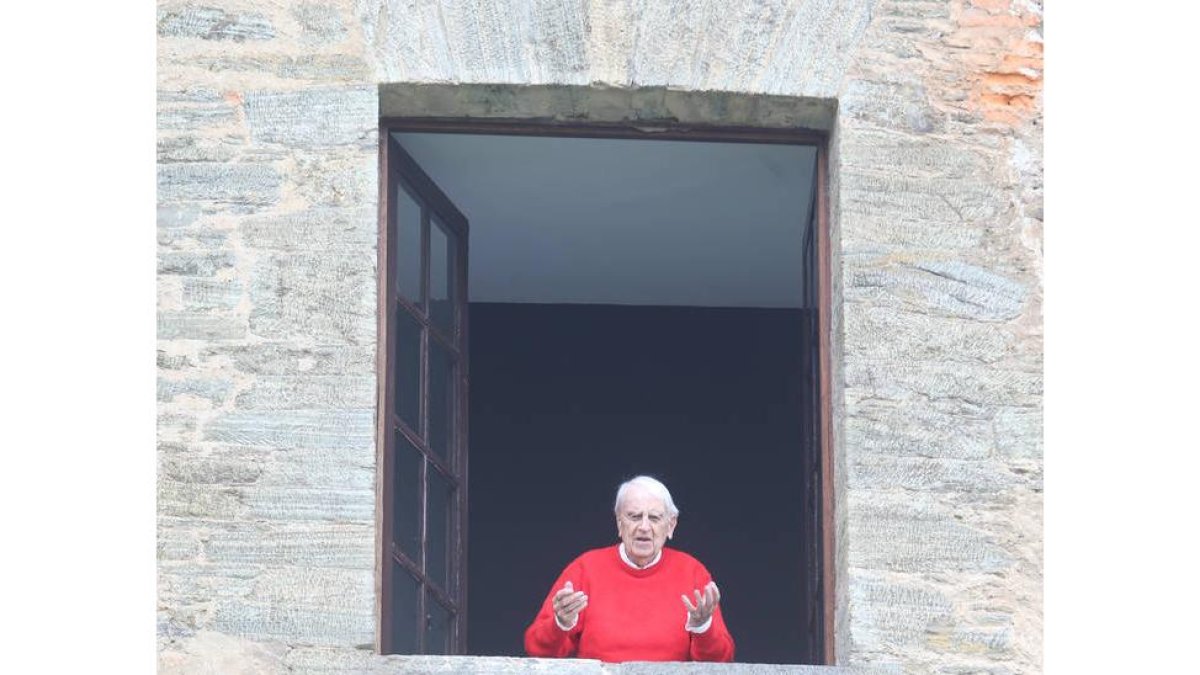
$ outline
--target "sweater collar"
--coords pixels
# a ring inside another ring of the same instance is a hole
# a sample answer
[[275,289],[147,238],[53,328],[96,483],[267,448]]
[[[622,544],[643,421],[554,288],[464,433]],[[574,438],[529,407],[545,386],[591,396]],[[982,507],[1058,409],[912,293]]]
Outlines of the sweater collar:
[[643,567],[640,567],[633,562],[628,556],[624,548],[624,542],[618,544],[618,550],[622,561],[630,567],[636,570],[644,570],[654,566],[662,559],[662,552],[661,548],[652,561]]

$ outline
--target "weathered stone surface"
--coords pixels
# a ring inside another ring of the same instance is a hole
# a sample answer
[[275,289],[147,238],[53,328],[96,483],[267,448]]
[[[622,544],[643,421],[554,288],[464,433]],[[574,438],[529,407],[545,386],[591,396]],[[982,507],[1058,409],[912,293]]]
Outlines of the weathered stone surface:
[[1043,456],[1043,414],[1040,409],[1028,408],[1004,408],[997,411],[994,422],[997,431],[996,436],[997,451],[1004,456],[1016,459],[1032,459],[1041,460]]
[[224,453],[214,456],[202,456],[174,453],[160,458],[160,478],[185,483],[222,486],[232,486],[254,483],[262,475],[265,459],[261,453],[242,452],[238,453]]
[[161,402],[170,401],[177,396],[186,395],[209,400],[214,404],[219,404],[228,396],[232,389],[231,385],[227,380],[217,379],[187,379],[183,380],[165,379],[160,377],[157,384],[157,400]]
[[850,601],[859,614],[852,625],[850,637],[855,650],[881,651],[922,645],[928,632],[937,624],[950,620],[953,612],[953,605],[946,592],[926,583],[889,578],[875,573],[851,569]]
[[242,144],[241,140],[231,136],[218,138],[187,136],[175,136],[173,137],[160,137],[157,144],[157,158],[160,163],[183,162],[226,162],[235,158]]
[[236,203],[247,206],[259,206],[274,203],[279,199],[281,176],[278,170],[272,166],[259,164],[231,164],[202,162],[166,164],[158,166],[158,195],[160,203],[169,203],[183,201],[206,201]]
[[295,449],[284,452],[271,452],[270,461],[262,463],[263,472],[259,482],[263,486],[315,488],[333,488],[360,492],[375,490],[376,457],[369,448],[356,449]]
[[258,485],[245,488],[243,499],[252,518],[273,521],[320,521],[374,523],[375,519],[376,502],[374,489],[314,488],[277,487]]
[[218,416],[205,427],[205,440],[255,447],[290,448],[371,448],[374,444],[374,410],[315,411],[310,410],[233,412]]
[[211,631],[200,631],[188,639],[174,640],[165,648],[159,650],[157,668],[159,673],[175,675],[201,675],[213,673],[226,673],[230,675],[282,675],[289,672],[282,660],[287,650],[285,645],[259,642]]
[[236,404],[239,409],[361,409],[373,407],[377,399],[376,378],[368,376],[346,377],[305,375],[292,377],[265,377],[257,379],[252,387],[237,397]]
[[314,148],[342,145],[352,145],[374,149],[378,135],[378,94],[374,87],[354,86],[347,87],[293,91],[259,91],[247,93],[245,99],[247,122],[254,142]]
[[356,610],[335,606],[318,609],[301,608],[286,604],[258,603],[239,599],[216,602],[210,628],[225,633],[253,638],[322,645],[346,645],[369,644],[374,641],[374,616],[368,607]]
[[161,340],[181,339],[198,340],[229,340],[245,338],[247,334],[247,322],[244,317],[227,314],[214,314],[178,311],[160,311],[158,315],[157,328],[157,337]]
[[292,6],[291,13],[300,26],[302,31],[301,40],[307,43],[323,44],[340,41],[347,36],[348,30],[342,15],[336,7],[321,3],[309,2],[301,2]]
[[157,509],[161,516],[219,519],[233,520],[243,517],[247,514],[239,489],[217,485],[203,485],[179,482],[160,477],[158,484]]
[[848,396],[898,400],[910,400],[915,398],[955,400],[966,410],[973,410],[979,406],[996,405],[1017,406],[1023,404],[1034,406],[1040,403],[1042,391],[1042,373],[1006,369],[978,364],[861,362],[846,364],[845,381]]
[[180,107],[176,106],[168,107],[160,107],[157,114],[157,123],[159,130],[198,130],[210,127],[226,126],[234,123],[237,118],[235,109],[232,105],[211,104]]
[[158,258],[158,275],[179,275],[212,277],[222,270],[231,269],[236,262],[232,251],[222,250],[212,251],[160,252]]
[[903,457],[883,457],[857,456],[849,464],[848,483],[851,489],[882,489],[897,488],[928,491],[1000,490],[1017,482],[1017,478],[997,462]]
[[992,363],[1016,357],[1021,338],[1010,328],[1002,325],[927,314],[894,307],[851,304],[843,308],[846,342],[861,359],[875,361],[915,361],[938,362],[956,361]]
[[276,36],[275,29],[266,17],[257,13],[232,14],[220,8],[186,5],[181,7],[160,8],[158,15],[158,36],[165,37],[200,38],[207,40],[228,40],[239,42],[250,40],[269,40]]
[[259,344],[209,348],[204,351],[203,358],[210,361],[228,362],[240,372],[257,375],[279,375],[283,376],[304,374],[317,376],[334,375],[373,375],[375,371],[376,348],[374,344],[366,345],[330,345],[298,346],[285,343],[261,343]]
[[924,494],[911,492],[898,495],[861,490],[849,492],[848,500],[849,512],[850,565],[857,568],[915,573],[974,572],[998,572],[1010,568],[1014,558],[988,533],[955,520],[953,510],[936,502]]
[[878,306],[890,306],[911,311],[983,321],[1005,321],[1017,318],[1024,309],[1029,290],[1026,285],[1010,277],[965,262],[931,260],[903,264],[887,263],[869,266],[858,266],[849,271],[844,293],[847,302]]
[[177,529],[160,523],[157,536],[157,557],[159,561],[195,560],[200,554],[201,548],[199,533],[193,530]]
[[930,105],[925,87],[918,82],[876,82],[858,80],[851,82],[842,99],[841,112],[851,118],[878,127],[918,133],[927,133],[940,131],[942,127],[942,115]]
[[312,54],[292,58],[288,58],[279,63],[275,72],[281,78],[310,80],[326,82],[338,81],[361,82],[369,75],[368,65],[360,58],[345,54]]
[[243,297],[243,283],[237,279],[212,279],[185,277],[182,281],[182,301],[185,307],[191,310],[214,309],[235,309]]
[[322,567],[373,570],[375,563],[375,529],[373,524],[333,523],[232,523],[210,532],[204,543],[205,558],[211,562],[232,565],[296,566],[308,568]]
[[374,251],[378,241],[377,210],[358,207],[339,208],[319,207],[295,213],[279,215],[252,217],[241,223],[239,229],[243,240],[248,247],[285,251],[327,251],[348,252],[353,250]]
[[363,153],[358,153],[348,156],[338,157],[329,155],[297,157],[293,177],[292,189],[305,195],[307,204],[318,207],[358,207],[375,205],[377,198],[377,157]]
[[943,458],[966,460],[990,458],[995,444],[995,428],[986,410],[964,410],[956,404],[936,406],[920,400],[896,402],[874,398],[848,401],[845,428],[847,446],[856,448],[856,454]]
[[272,255],[259,258],[252,274],[250,327],[255,336],[271,339],[302,339],[351,343],[373,340],[376,330],[375,292],[377,287],[374,251],[355,255]]

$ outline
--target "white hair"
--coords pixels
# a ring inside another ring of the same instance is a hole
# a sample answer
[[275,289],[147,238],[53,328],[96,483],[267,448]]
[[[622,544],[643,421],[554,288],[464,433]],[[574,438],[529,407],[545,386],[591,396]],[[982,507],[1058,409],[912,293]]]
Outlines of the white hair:
[[614,506],[614,513],[619,513],[620,507],[627,491],[631,487],[638,487],[643,488],[662,501],[667,511],[667,516],[673,518],[678,516],[679,510],[676,506],[667,487],[661,481],[649,476],[641,475],[622,483],[618,489]]

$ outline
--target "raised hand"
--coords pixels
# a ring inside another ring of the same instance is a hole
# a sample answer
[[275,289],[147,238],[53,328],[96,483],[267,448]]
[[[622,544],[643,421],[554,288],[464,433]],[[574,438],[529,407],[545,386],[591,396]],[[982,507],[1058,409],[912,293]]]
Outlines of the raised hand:
[[588,601],[587,595],[580,591],[574,591],[572,583],[569,581],[554,595],[552,603],[554,612],[559,625],[570,628],[574,626],[581,611],[586,608]]
[[711,581],[705,586],[703,595],[700,590],[694,590],[695,603],[691,602],[687,595],[680,595],[688,612],[688,618],[687,627],[692,628],[698,628],[710,619],[720,601],[719,589],[715,583]]

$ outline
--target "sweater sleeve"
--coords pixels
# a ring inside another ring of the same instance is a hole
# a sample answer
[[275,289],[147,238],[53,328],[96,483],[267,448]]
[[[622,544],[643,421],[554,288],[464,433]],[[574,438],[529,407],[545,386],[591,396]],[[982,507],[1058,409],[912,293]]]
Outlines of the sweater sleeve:
[[570,580],[574,590],[587,592],[586,581],[583,577],[581,567],[576,559],[563,571],[552,586],[532,624],[525,631],[525,650],[530,657],[553,657],[560,658],[573,656],[577,653],[580,636],[585,622],[586,609],[578,615],[575,625],[568,631],[562,630],[556,622],[553,607],[553,597]]
[[[734,641],[725,624],[719,603],[711,619],[711,624],[707,630],[702,633],[689,633],[690,639],[690,658],[694,661],[729,662],[733,661],[735,649]],[[696,580],[696,588],[703,588],[713,579],[706,569],[700,566]]]

